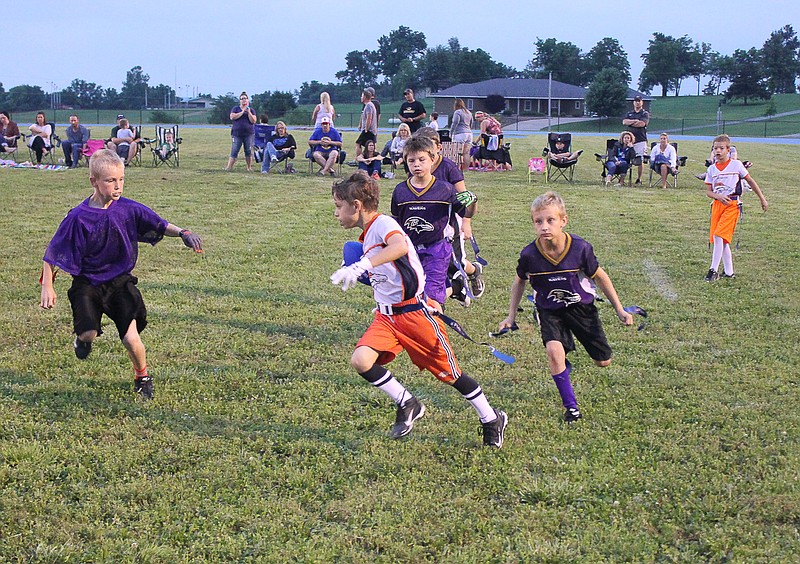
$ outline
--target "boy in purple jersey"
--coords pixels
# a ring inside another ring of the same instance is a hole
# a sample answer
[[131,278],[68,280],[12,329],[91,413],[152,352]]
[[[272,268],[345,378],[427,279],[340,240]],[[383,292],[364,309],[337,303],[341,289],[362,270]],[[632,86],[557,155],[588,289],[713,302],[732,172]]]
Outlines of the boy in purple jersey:
[[430,171],[438,156],[434,143],[429,139],[422,137],[412,137],[404,146],[404,158],[412,177],[396,186],[392,195],[391,213],[411,239],[422,263],[426,276],[425,293],[441,308],[446,298],[446,287],[447,271],[451,260],[454,231],[448,222],[452,213],[462,214],[477,201],[477,197],[469,191],[457,193],[452,184],[434,177]]
[[545,347],[550,370],[566,410],[565,421],[569,423],[582,418],[570,380],[571,365],[565,355],[575,349],[574,337],[578,339],[597,366],[604,367],[611,363],[612,352],[605,335],[594,301],[596,297],[595,284],[600,288],[614,308],[620,321],[627,326],[633,323],[632,316],[624,310],[610,279],[598,263],[591,245],[579,237],[562,231],[568,220],[563,199],[555,192],[548,192],[534,199],[530,210],[537,238],[520,252],[515,281],[512,286],[508,316],[499,325],[500,331],[514,326],[517,311],[527,279],[535,291],[535,306],[538,313],[542,340]]
[[131,274],[138,257],[138,241],[154,245],[165,236],[181,237],[185,245],[197,252],[203,252],[200,236],[169,223],[143,204],[122,197],[125,167],[124,162],[114,151],[103,149],[94,153],[90,160],[90,181],[94,193],[66,215],[47,248],[42,271],[40,307],[48,310],[55,306],[57,296],[52,285],[58,268],[74,276],[68,295],[72,308],[75,337],[74,350],[78,359],[85,359],[91,353],[93,340],[101,333],[101,318],[104,313],[114,321],[120,338],[133,364],[135,373],[134,390],[145,399],[152,399],[154,394],[153,381],[147,370],[145,349],[139,334],[147,325],[146,310],[142,297],[136,286],[138,279]]

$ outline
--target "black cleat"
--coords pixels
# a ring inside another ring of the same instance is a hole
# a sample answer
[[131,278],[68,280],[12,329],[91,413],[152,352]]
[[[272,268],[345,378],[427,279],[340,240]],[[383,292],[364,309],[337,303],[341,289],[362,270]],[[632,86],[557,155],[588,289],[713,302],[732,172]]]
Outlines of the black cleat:
[[480,298],[483,294],[485,290],[485,283],[482,275],[483,271],[483,267],[479,262],[473,263],[475,269],[474,273],[468,276],[471,291],[475,298]]
[[720,277],[724,279],[734,279],[736,278],[736,274],[734,273],[731,274],[723,273]]
[[564,417],[565,423],[571,423],[576,421],[582,418],[582,414],[577,407],[575,408],[568,408],[565,413]]
[[397,406],[396,421],[391,430],[391,438],[398,439],[408,435],[412,430],[415,421],[423,416],[425,412],[425,406],[418,400],[412,396],[405,404]]
[[720,277],[720,276],[717,271],[713,269],[709,269],[708,273],[707,274],[704,279],[704,281],[709,282],[717,281]]
[[497,448],[501,448],[504,441],[504,432],[508,421],[508,417],[506,413],[500,410],[494,409],[497,418],[492,422],[482,423],[483,433],[483,442],[484,446],[489,446]]
[[143,399],[148,400],[152,400],[154,397],[154,387],[153,380],[151,376],[146,376],[139,378],[134,379],[134,391],[142,396]]
[[77,358],[82,360],[87,358],[90,354],[92,350],[92,343],[79,340],[76,335],[74,343],[74,351]]

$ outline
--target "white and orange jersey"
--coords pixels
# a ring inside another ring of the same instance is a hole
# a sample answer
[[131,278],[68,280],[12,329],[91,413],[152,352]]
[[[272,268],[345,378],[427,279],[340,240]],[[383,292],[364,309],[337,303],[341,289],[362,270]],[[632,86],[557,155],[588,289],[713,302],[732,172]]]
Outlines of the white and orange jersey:
[[408,253],[394,261],[369,269],[368,274],[376,302],[380,304],[397,304],[413,298],[423,293],[425,285],[425,275],[420,261],[412,243],[397,221],[387,215],[379,214],[366,226],[359,239],[363,245],[363,256],[370,257],[376,254],[387,245],[388,238],[397,233],[404,238],[408,249]]
[[709,166],[706,174],[705,183],[711,186],[714,193],[726,196],[736,196],[741,195],[742,191],[741,180],[748,175],[748,172],[740,160],[730,159],[724,163],[715,163]]

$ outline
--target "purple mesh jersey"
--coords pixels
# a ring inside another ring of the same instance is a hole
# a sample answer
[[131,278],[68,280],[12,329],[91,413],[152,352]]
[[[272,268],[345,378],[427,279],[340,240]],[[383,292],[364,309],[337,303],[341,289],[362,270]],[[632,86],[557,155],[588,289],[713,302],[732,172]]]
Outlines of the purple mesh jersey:
[[445,239],[452,240],[454,233],[452,227],[448,225],[450,216],[453,212],[463,213],[464,208],[456,199],[457,193],[452,184],[433,177],[430,182],[424,189],[419,190],[412,185],[410,179],[397,185],[393,192],[391,204],[391,213],[409,236],[415,247],[428,246]]
[[517,275],[522,279],[527,279],[535,291],[535,303],[540,309],[553,310],[561,309],[576,303],[591,304],[596,298],[595,285],[592,279],[598,270],[599,266],[591,244],[579,237],[567,233],[567,244],[563,255],[554,261],[541,250],[538,239],[523,249],[518,262]]
[[45,252],[44,261],[73,275],[86,277],[93,285],[103,284],[121,275],[132,272],[138,258],[138,242],[145,242],[154,245],[162,239],[168,223],[147,206],[123,197],[111,203],[106,209],[89,207],[88,198],[70,211],[60,225]]

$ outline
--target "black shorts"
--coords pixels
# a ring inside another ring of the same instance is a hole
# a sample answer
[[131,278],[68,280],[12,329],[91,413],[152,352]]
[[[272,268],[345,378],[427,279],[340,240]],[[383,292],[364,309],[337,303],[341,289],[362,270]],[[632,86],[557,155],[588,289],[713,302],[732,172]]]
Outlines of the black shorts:
[[101,334],[101,318],[104,313],[113,320],[116,326],[120,339],[126,334],[132,321],[136,319],[137,329],[140,334],[147,325],[146,314],[146,309],[140,292],[136,286],[138,280],[134,275],[124,274],[106,283],[96,286],[92,285],[86,278],[80,276],[74,277],[72,285],[68,292],[68,297],[72,307],[74,332],[78,335],[87,331],[94,330]]
[[593,360],[601,361],[610,360],[612,352],[607,340],[595,305],[579,303],[557,310],[550,310],[538,309],[542,339],[544,344],[550,341],[560,341],[567,353],[575,350],[574,336],[583,346]]
[[371,140],[376,142],[376,135],[371,132],[367,131],[362,131],[356,141],[357,144],[362,146],[362,147],[366,146],[367,141]]

